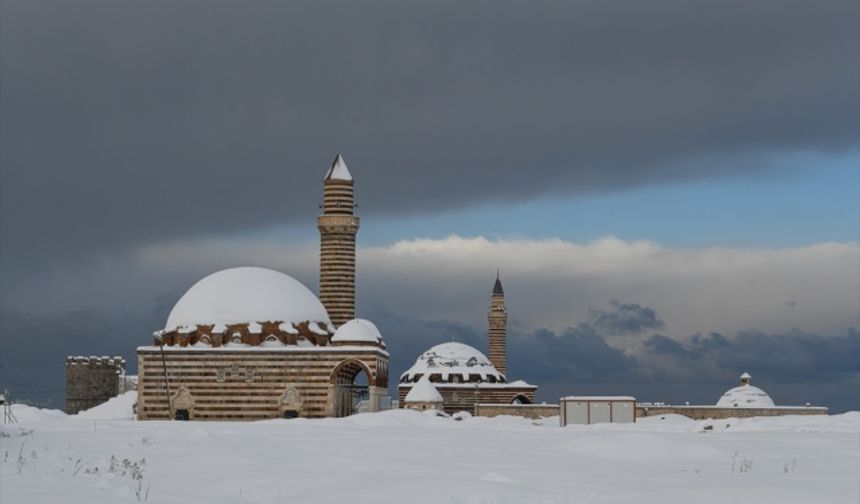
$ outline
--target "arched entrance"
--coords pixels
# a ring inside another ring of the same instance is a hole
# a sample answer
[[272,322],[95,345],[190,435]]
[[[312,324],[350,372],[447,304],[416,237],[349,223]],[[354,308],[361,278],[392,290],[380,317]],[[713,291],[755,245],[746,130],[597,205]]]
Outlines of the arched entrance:
[[336,417],[342,417],[349,416],[357,412],[358,407],[362,405],[363,400],[367,403],[376,399],[370,395],[370,387],[373,383],[372,374],[365,364],[356,360],[348,360],[340,363],[331,374],[330,382],[332,386],[332,414]]
[[531,404],[531,400],[527,397],[524,395],[516,395],[511,402],[511,404],[523,404],[528,405],[526,404]]

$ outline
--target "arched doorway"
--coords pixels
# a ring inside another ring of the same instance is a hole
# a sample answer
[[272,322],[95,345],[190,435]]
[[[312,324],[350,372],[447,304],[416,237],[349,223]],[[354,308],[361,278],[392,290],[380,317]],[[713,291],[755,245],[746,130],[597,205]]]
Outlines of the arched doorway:
[[357,412],[358,408],[364,404],[368,404],[376,397],[371,397],[370,388],[373,383],[372,374],[365,364],[356,360],[348,360],[338,364],[331,375],[332,395],[332,412],[334,417],[342,417],[349,416]]
[[529,398],[524,395],[518,395],[513,398],[513,399],[511,403],[515,405],[518,404],[524,405],[531,404],[531,400],[529,400]]

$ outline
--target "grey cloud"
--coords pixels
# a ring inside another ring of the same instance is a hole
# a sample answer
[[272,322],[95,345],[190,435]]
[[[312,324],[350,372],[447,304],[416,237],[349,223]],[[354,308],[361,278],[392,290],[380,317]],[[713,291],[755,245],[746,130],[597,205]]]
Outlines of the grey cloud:
[[640,333],[644,331],[663,329],[665,324],[653,309],[633,303],[621,303],[615,299],[611,299],[609,310],[590,308],[591,324],[603,332],[610,335],[617,334]]
[[0,265],[6,278],[27,268],[61,267],[76,257],[110,257],[120,249],[187,236],[244,230],[279,222],[305,222],[315,214],[321,175],[333,153],[343,150],[358,179],[363,214],[416,212],[527,198],[553,191],[572,194],[768,169],[757,154],[791,151],[838,151],[857,148],[860,75],[857,54],[860,8],[855,1],[690,2],[675,0],[607,5],[603,2],[433,2],[95,1],[3,0],[0,18]]

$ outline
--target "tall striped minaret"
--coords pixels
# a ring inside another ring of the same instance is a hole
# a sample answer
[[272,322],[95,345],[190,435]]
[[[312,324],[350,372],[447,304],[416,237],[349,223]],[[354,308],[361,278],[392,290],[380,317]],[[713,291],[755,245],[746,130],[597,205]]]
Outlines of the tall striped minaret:
[[356,236],[359,226],[359,219],[354,213],[353,179],[342,157],[339,153],[324,177],[323,212],[316,219],[321,238],[320,259],[320,275],[319,296],[334,325],[338,326],[355,317],[355,270]]
[[503,375],[507,375],[507,348],[506,341],[507,313],[504,301],[504,293],[498,272],[490,300],[490,307],[488,315],[489,335],[489,360]]

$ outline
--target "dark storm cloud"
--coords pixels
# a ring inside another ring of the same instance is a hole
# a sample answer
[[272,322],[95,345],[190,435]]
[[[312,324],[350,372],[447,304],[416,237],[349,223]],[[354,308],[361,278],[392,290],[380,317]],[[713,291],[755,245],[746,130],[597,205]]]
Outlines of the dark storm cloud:
[[754,331],[741,331],[731,340],[718,333],[712,333],[706,336],[694,335],[688,343],[682,343],[662,335],[653,335],[644,341],[643,345],[652,356],[669,356],[674,360],[673,365],[667,368],[667,379],[676,378],[685,369],[689,372],[700,372],[703,365],[713,365],[730,371],[756,369],[758,373],[779,381],[807,381],[812,375],[822,378],[838,377],[848,373],[860,373],[860,333],[851,327],[845,336],[829,338],[797,331],[777,335]]
[[658,316],[655,310],[633,303],[620,303],[614,298],[610,303],[610,310],[605,310],[590,308],[591,324],[603,332],[610,335],[617,334],[640,333],[644,331],[661,329],[666,325]]
[[235,231],[280,222],[305,222],[315,214],[321,175],[333,153],[343,150],[358,179],[363,213],[415,212],[489,201],[522,199],[546,192],[578,193],[764,169],[764,164],[745,157],[749,153],[856,148],[858,135],[858,4],[854,1],[766,1],[546,2],[389,2],[79,1],[3,0],[0,18],[0,234],[0,255],[5,278],[27,266],[62,267],[69,258],[112,254],[122,248],[189,235]]

